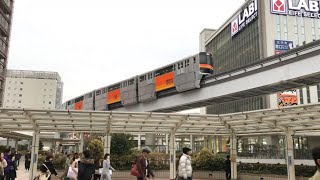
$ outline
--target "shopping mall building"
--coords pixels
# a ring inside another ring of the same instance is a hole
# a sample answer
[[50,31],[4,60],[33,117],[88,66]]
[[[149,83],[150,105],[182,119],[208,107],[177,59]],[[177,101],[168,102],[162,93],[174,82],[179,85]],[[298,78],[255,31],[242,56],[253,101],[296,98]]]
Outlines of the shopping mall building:
[[[320,1],[312,0],[247,0],[222,26],[217,29],[204,29],[200,35],[200,51],[206,51],[212,53],[214,62],[215,73],[220,73],[243,67],[251,63],[254,63],[264,58],[275,55],[320,39]],[[275,94],[243,99],[241,100],[208,106],[205,112],[209,114],[221,114],[246,111],[273,108],[278,108],[299,104],[303,104],[316,103],[320,102],[320,85],[305,87],[301,89],[282,92]],[[308,150],[317,145],[320,145],[319,137],[295,137],[295,145],[297,150]],[[256,137],[240,139],[246,144],[264,144],[268,145],[283,143],[282,137]],[[223,151],[228,141],[228,137],[208,137],[210,142],[208,144],[209,148],[214,147],[215,151]]]

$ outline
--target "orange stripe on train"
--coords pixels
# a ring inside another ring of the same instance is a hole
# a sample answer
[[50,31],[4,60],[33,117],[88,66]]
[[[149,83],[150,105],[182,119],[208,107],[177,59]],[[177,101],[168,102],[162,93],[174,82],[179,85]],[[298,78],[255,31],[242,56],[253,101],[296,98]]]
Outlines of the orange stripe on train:
[[209,64],[199,64],[200,69],[201,68],[204,68],[213,70],[214,69],[213,66],[212,66]]
[[114,104],[112,103],[120,102],[121,100],[121,96],[120,89],[118,89],[108,92],[107,99],[107,104]]
[[174,83],[174,72],[171,72],[164,74],[156,77],[155,82],[155,86],[156,92],[171,88],[175,86]]
[[80,102],[75,103],[74,108],[76,110],[82,110],[83,108],[83,101],[78,101]]

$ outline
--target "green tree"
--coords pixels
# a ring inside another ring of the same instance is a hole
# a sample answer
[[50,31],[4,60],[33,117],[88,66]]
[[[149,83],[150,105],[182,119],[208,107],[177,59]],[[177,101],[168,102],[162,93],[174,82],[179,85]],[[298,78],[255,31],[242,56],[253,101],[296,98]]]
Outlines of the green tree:
[[93,139],[89,142],[88,147],[88,148],[91,154],[93,159],[95,160],[99,160],[103,158],[103,144],[101,140],[99,139]]
[[43,150],[43,148],[44,146],[42,141],[40,141],[39,144],[39,150]]
[[132,148],[134,148],[133,136],[129,134],[126,134],[123,133],[119,134],[112,134],[111,145],[111,154],[120,155],[125,155],[131,153]]

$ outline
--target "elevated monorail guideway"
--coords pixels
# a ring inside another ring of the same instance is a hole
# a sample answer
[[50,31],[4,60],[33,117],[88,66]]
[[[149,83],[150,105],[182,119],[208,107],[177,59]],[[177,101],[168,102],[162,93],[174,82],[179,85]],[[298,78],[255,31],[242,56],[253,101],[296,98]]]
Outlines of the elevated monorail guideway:
[[308,85],[312,85],[320,82],[320,41],[316,41],[305,46],[298,48],[292,50],[280,55],[276,55],[262,60],[259,63],[255,63],[246,67],[221,74],[205,78],[202,82],[202,87],[199,89],[189,91],[181,93],[173,93],[163,94],[161,98],[152,101],[140,103],[130,106],[119,108],[116,110],[123,111],[132,111],[137,112],[141,111],[166,112],[171,112],[194,108],[205,106],[213,103],[217,103],[231,101],[243,98],[252,97],[266,94],[270,94],[285,90],[302,87]]

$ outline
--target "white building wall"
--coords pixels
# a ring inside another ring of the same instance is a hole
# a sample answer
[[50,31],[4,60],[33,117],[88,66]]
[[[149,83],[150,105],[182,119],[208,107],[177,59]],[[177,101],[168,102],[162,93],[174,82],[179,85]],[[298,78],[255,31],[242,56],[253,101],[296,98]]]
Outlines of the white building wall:
[[3,107],[10,108],[24,108],[47,109],[55,109],[56,105],[57,99],[61,98],[62,93],[58,93],[58,86],[61,86],[61,82],[56,79],[45,79],[40,77],[42,76],[32,78],[28,77],[15,77],[7,76],[5,84],[4,103]]

